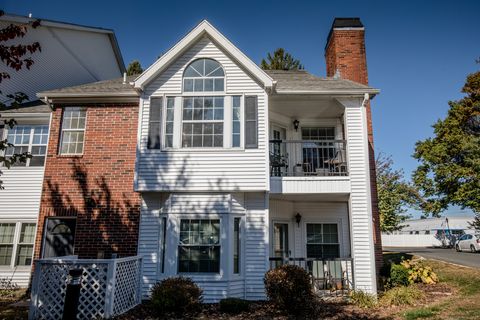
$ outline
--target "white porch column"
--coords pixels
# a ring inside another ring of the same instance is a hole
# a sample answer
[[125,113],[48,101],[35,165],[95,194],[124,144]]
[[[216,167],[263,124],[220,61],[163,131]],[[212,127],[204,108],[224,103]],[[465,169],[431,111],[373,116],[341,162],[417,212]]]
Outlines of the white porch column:
[[351,242],[352,256],[354,260],[354,280],[356,289],[371,293],[376,293],[376,277],[372,219],[372,204],[370,186],[367,126],[366,109],[363,105],[363,99],[359,98],[339,98],[338,100],[345,108],[344,119],[347,148],[348,168],[351,184],[351,189],[349,203],[349,210],[351,237]]

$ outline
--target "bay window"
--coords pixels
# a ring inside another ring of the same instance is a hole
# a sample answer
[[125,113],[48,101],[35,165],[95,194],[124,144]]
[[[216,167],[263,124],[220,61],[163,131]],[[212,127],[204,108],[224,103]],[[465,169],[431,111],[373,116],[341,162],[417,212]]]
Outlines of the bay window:
[[220,219],[181,219],[180,224],[180,236],[178,248],[178,272],[183,273],[218,273],[220,270]]

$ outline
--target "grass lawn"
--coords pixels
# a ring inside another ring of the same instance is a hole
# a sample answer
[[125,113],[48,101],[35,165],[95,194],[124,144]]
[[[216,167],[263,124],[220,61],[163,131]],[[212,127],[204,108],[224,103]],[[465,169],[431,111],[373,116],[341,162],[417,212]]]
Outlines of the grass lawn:
[[480,269],[476,269],[454,265],[438,261],[428,260],[429,264],[432,266],[439,277],[440,281],[454,288],[457,292],[453,295],[438,303],[432,303],[426,306],[415,308],[398,314],[407,320],[422,319],[456,319],[460,320],[465,319],[480,319]]

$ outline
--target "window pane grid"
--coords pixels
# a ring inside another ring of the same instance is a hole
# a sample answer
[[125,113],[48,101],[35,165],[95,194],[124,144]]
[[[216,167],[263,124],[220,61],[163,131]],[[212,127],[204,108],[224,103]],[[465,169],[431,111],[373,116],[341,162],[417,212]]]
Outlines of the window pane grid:
[[62,138],[60,152],[62,154],[83,154],[84,135],[86,120],[86,112],[84,109],[72,108],[66,108],[63,115],[62,128]]
[[8,130],[7,137],[8,142],[13,144],[16,146],[7,148],[5,155],[10,157],[14,154],[22,154],[27,152],[31,153],[33,157],[25,161],[27,162],[17,162],[12,165],[15,166],[43,166],[45,158],[48,139],[48,126],[44,125],[20,125]]
[[205,272],[210,273],[219,272],[220,262],[220,220],[192,219],[182,219],[180,226],[179,257],[178,266],[179,272]]
[[223,147],[223,129],[224,107],[224,97],[185,97],[183,100],[183,114],[182,137],[182,147]]
[[240,147],[241,127],[241,110],[240,101],[241,97],[239,96],[233,96],[232,99],[232,147]]
[[338,224],[307,224],[307,258],[334,258],[339,257],[339,249],[338,228]]
[[166,125],[165,132],[165,147],[173,147],[173,139],[174,117],[174,104],[175,98],[173,97],[167,97],[166,119],[165,124]]
[[[21,223],[19,230],[20,234],[16,237],[17,223],[0,223],[0,265],[7,266],[11,265],[13,258],[15,261],[14,265],[27,266],[31,265],[33,254],[33,246],[35,238],[35,231],[36,223]],[[16,255],[14,256],[15,243],[17,244],[16,249]]]
[[233,262],[233,266],[234,266],[233,270],[234,274],[236,274],[240,273],[240,218],[234,218],[234,243]]
[[183,88],[185,92],[215,92],[224,91],[224,72],[222,66],[214,60],[210,59],[198,59],[190,64],[185,70],[183,81]]

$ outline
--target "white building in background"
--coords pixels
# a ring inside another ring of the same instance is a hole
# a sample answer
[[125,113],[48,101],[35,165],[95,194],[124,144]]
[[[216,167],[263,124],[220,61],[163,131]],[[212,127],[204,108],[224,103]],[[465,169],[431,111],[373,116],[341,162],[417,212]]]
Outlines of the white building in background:
[[[12,129],[0,127],[0,138],[6,139],[15,144],[15,149],[7,150],[7,154],[28,151],[35,156],[24,164],[20,164],[9,169],[0,168],[3,173],[0,178],[3,182],[4,190],[0,190],[0,278],[7,278],[21,286],[28,285],[34,248],[34,242],[39,211],[49,130],[50,116],[50,107],[37,99],[35,92],[120,77],[125,70],[123,60],[113,30],[79,25],[42,19],[40,26],[34,29],[30,27],[25,37],[8,42],[8,45],[19,43],[25,44],[40,42],[41,52],[37,52],[32,55],[34,62],[30,70],[23,69],[17,72],[0,62],[0,72],[8,72],[12,78],[3,80],[0,84],[0,90],[4,94],[0,96],[1,101],[8,105],[8,99],[4,95],[9,93],[22,92],[32,99],[19,109],[0,110],[0,116],[4,119],[14,118],[18,125]],[[27,25],[38,19],[12,15],[2,15],[0,19],[0,29],[11,25]]]
[[385,247],[429,247],[444,246],[453,241],[463,234],[476,232],[470,226],[469,222],[473,222],[473,217],[469,216],[454,216],[450,217],[446,217],[408,220],[401,224],[404,227],[400,230],[389,233],[382,233],[382,245]]

